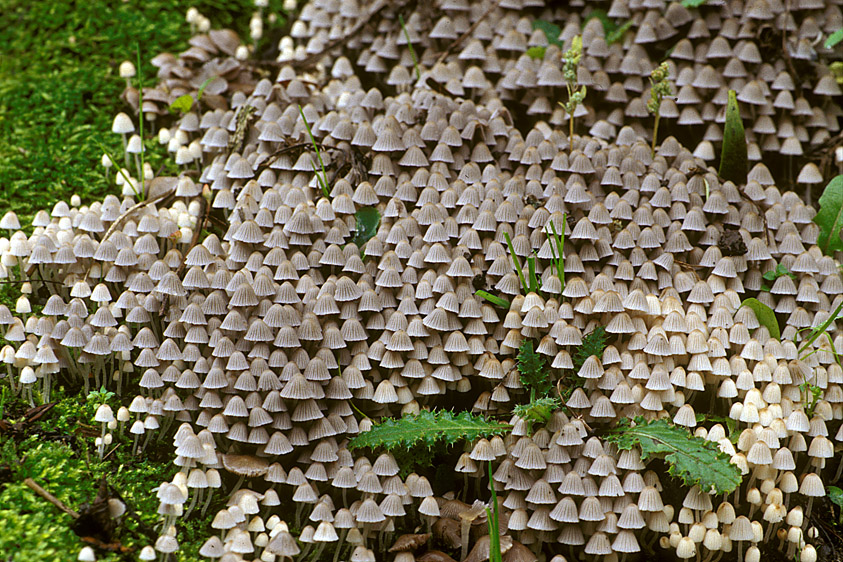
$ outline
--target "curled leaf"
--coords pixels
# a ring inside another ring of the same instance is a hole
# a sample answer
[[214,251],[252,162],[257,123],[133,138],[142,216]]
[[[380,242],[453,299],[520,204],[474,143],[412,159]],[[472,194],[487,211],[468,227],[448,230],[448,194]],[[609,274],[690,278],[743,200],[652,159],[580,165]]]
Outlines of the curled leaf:
[[779,325],[774,311],[768,306],[755,298],[747,298],[742,303],[740,307],[747,306],[753,310],[757,319],[761,325],[767,328],[771,336],[778,340],[781,336]]
[[729,90],[728,96],[719,171],[719,175],[724,179],[733,181],[737,186],[746,182],[748,162],[746,138],[735,90]]

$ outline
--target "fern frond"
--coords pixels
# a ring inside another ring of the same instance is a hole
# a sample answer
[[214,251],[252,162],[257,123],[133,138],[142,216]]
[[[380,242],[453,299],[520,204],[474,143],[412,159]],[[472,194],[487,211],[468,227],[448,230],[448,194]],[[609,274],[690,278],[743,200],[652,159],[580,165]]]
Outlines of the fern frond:
[[470,441],[481,437],[504,433],[511,429],[510,425],[487,420],[480,416],[475,416],[468,412],[455,413],[443,410],[423,411],[416,415],[410,415],[397,419],[388,418],[374,425],[371,430],[364,432],[352,439],[348,445],[349,450],[360,448],[382,448],[388,451],[397,448],[408,449],[416,445],[423,445],[429,448],[439,444],[452,445],[464,439]]
[[601,359],[604,351],[607,345],[607,336],[604,326],[599,326],[584,336],[582,344],[576,350],[572,359],[574,366],[574,372],[578,373],[583,364],[590,356],[594,355]]

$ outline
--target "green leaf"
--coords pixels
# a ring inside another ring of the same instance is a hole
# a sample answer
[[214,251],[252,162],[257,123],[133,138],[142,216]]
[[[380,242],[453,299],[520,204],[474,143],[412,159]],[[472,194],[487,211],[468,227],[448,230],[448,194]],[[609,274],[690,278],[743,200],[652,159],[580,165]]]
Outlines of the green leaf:
[[[841,302],[832,314],[827,318],[823,324],[812,329],[809,337],[798,350],[798,355],[801,355],[803,351],[819,337],[828,330],[829,326],[839,317],[841,310],[843,310],[843,302]],[[829,336],[829,341],[833,344]]]
[[683,7],[690,8],[698,7],[704,4],[705,4],[706,0],[682,0],[681,4]]
[[843,507],[843,491],[841,488],[834,486],[828,486],[826,489],[830,501],[831,501],[839,507]]
[[828,36],[823,46],[827,49],[831,49],[843,40],[843,29],[838,29]]
[[519,417],[530,422],[545,423],[549,421],[554,411],[562,407],[562,403],[558,398],[552,397],[546,397],[533,400],[526,404],[522,404],[516,405],[513,409],[513,413]]
[[418,444],[432,447],[443,442],[448,446],[463,440],[471,441],[480,437],[500,434],[512,429],[509,425],[491,421],[467,412],[456,414],[446,410],[430,411],[425,410],[416,415],[410,415],[397,419],[388,418],[376,424],[368,431],[361,433],[350,441],[348,445],[349,450],[366,447],[374,449],[379,447],[389,451],[396,448],[407,449]]
[[478,290],[474,293],[478,296],[485,299],[494,305],[508,310],[510,306],[510,302],[505,299],[498,296],[492,294],[484,290]]
[[357,245],[359,249],[362,249],[363,245],[375,235],[380,223],[381,215],[376,207],[365,207],[358,210],[355,214],[355,235],[351,242]]
[[733,181],[737,186],[746,182],[748,162],[746,139],[735,90],[729,90],[726,113],[719,171],[719,175],[724,179]]
[[779,325],[774,311],[767,305],[755,298],[748,298],[741,303],[741,307],[746,306],[752,309],[759,323],[767,328],[771,336],[778,340],[781,338]]
[[534,46],[527,49],[526,53],[530,58],[535,60],[539,60],[543,59],[546,51],[546,47],[540,46]]
[[638,417],[633,427],[629,419],[623,419],[617,428],[609,431],[605,439],[616,444],[621,450],[629,450],[637,446],[641,448],[643,460],[652,455],[664,455],[663,459],[671,465],[668,471],[672,476],[679,478],[688,486],[698,485],[703,492],[728,493],[734,491],[741,483],[741,472],[738,467],[730,463],[729,456],[720,451],[716,444],[694,436],[684,428],[674,425],[664,418],[646,423],[642,417]]
[[825,255],[831,255],[838,250],[843,250],[843,242],[840,237],[840,232],[843,227],[843,175],[838,175],[828,183],[819,199],[820,208],[813,220],[819,227],[820,231],[817,243]]
[[180,96],[174,101],[170,104],[169,108],[171,112],[178,112],[182,114],[188,113],[191,109],[194,101],[193,97],[189,94],[185,94]]
[[563,44],[559,38],[562,32],[560,27],[552,23],[545,20],[534,20],[532,24],[533,29],[539,29],[543,31],[549,43],[563,48]]

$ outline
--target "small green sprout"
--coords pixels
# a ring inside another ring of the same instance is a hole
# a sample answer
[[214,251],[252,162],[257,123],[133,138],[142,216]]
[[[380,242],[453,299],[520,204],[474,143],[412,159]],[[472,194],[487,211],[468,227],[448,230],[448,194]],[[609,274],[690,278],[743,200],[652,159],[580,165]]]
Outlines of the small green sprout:
[[571,46],[563,55],[563,75],[566,81],[567,87],[568,99],[567,103],[559,102],[569,116],[569,148],[573,148],[574,122],[574,114],[578,105],[583,103],[587,91],[585,86],[578,86],[577,69],[582,57],[583,52],[582,43],[582,37],[578,35],[573,38]]
[[405,23],[402,15],[399,15],[399,22],[404,34],[412,61],[416,72],[416,76],[417,80],[421,80],[421,74],[417,58],[410,37],[408,30],[405,25]]
[[[778,278],[786,275],[787,276],[791,277],[791,279],[796,280],[796,275],[790,272],[787,267],[782,264],[778,264],[776,269],[765,272],[762,276],[763,279],[770,282],[775,282]],[[768,292],[771,290],[771,286],[765,283],[760,288],[761,291]]]
[[320,151],[310,126],[305,116],[301,105],[299,105],[299,111],[304,123],[313,147],[316,153],[321,169],[321,176],[314,163],[314,171],[317,177],[317,180],[325,197],[330,200],[330,192],[324,164]]
[[561,234],[557,233],[555,224],[550,220],[550,230],[545,232],[550,240],[550,247],[552,255],[552,262],[557,271],[557,275],[561,284],[560,294],[564,290],[565,286],[564,251],[563,252],[567,216],[563,214]]
[[658,130],[660,118],[660,106],[664,97],[672,95],[672,91],[669,81],[670,70],[667,62],[663,62],[651,72],[650,79],[651,84],[650,99],[647,103],[647,108],[650,113],[654,114],[655,118],[651,149],[652,154],[654,155],[658,137]]

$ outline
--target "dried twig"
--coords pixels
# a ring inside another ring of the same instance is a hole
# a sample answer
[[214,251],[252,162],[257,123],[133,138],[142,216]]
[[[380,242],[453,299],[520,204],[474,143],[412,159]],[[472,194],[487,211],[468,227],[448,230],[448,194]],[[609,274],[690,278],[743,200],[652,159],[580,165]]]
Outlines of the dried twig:
[[30,478],[26,478],[23,483],[44,499],[51,503],[59,509],[69,515],[74,519],[77,519],[81,516],[77,512],[68,507],[56,497],[43,488]]
[[477,26],[490,14],[498,7],[497,2],[492,2],[490,7],[459,37],[448,46],[439,56],[433,66],[435,66],[440,63],[460,44],[468,37],[472,35]]

